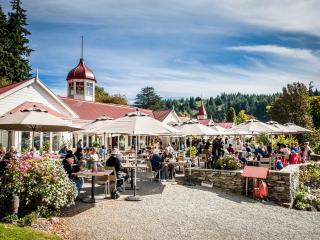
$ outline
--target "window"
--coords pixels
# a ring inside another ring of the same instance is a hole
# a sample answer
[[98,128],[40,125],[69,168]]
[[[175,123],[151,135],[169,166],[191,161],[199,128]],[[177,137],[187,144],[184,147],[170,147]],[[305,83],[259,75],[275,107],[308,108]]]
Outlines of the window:
[[60,143],[59,141],[60,139],[59,135],[61,134],[57,133],[53,133],[52,136],[52,151],[56,152],[59,151],[59,147]]
[[69,94],[67,95],[72,96],[74,95],[74,87],[73,82],[71,82],[68,84],[69,88]]
[[83,95],[84,93],[84,83],[82,82],[76,82],[76,94],[79,95]]
[[93,83],[91,82],[87,82],[86,84],[87,96],[93,96]]
[[23,153],[29,151],[31,147],[31,133],[29,132],[22,132],[21,135],[21,150]]

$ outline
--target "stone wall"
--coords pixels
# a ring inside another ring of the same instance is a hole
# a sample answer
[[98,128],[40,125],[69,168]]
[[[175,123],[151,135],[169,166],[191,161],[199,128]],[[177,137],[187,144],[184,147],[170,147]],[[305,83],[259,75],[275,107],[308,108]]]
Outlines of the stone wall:
[[[270,170],[268,176],[266,180],[268,186],[269,194],[269,199],[279,204],[284,205],[291,207],[293,203],[295,189],[298,187],[298,176],[297,171],[299,171],[299,167],[297,165],[296,167],[283,170],[284,171],[276,171]],[[191,180],[194,182],[199,184],[203,181],[212,183],[216,187],[241,194],[245,194],[245,178],[241,176],[243,170],[230,171],[232,170],[218,170],[206,169],[192,168],[191,173]],[[249,179],[248,184],[248,194],[252,194],[252,179]],[[190,172],[186,169],[186,178],[187,180]]]

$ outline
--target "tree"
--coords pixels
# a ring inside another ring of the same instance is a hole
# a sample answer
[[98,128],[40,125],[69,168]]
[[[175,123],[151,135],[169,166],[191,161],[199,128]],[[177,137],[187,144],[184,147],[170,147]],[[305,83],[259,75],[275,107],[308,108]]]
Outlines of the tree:
[[110,95],[105,91],[103,87],[100,87],[96,85],[95,88],[95,100],[96,102],[109,103],[123,105],[128,105],[128,102],[125,96],[119,95],[121,94]]
[[154,110],[158,110],[162,108],[163,104],[162,99],[155,91],[153,87],[148,87],[148,86],[141,89],[140,93],[137,94],[136,97],[134,104],[136,107]]
[[236,118],[236,123],[239,124],[244,122],[248,120],[249,120],[249,116],[246,114],[245,110],[241,110],[238,114]]
[[235,122],[236,118],[236,116],[235,109],[232,107],[230,107],[227,112],[226,117],[226,121],[229,122]]
[[7,72],[9,68],[8,60],[7,62],[6,59],[8,59],[8,48],[9,44],[8,31],[8,25],[7,18],[2,9],[1,4],[0,6],[0,87],[2,87],[10,84],[12,82],[5,76],[7,76]]
[[314,127],[319,128],[320,128],[320,96],[313,96],[315,97],[310,97],[310,110],[314,126]]
[[5,60],[8,61],[9,69],[4,77],[14,82],[18,82],[27,78],[31,76],[30,73],[31,69],[28,58],[33,50],[28,46],[29,41],[27,37],[31,34],[27,29],[26,12],[21,6],[21,0],[13,0],[11,2],[12,10],[9,14],[8,25],[8,35],[10,42],[8,48],[8,58]]
[[282,93],[274,102],[271,106],[270,111],[272,119],[279,122],[279,123],[283,123],[292,122],[298,125],[309,128],[312,127],[312,119],[310,113],[310,106],[309,95],[307,87],[303,83],[299,83],[288,84],[287,87],[284,87]]

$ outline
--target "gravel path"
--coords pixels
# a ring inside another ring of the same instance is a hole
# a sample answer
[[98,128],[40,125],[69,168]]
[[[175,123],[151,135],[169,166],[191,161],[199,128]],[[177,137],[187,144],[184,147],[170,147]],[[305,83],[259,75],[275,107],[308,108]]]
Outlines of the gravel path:
[[[78,202],[76,207],[69,209],[65,218],[69,224],[75,239],[132,239],[136,240],[143,239],[233,239],[305,239],[320,239],[320,212],[306,212],[283,208],[269,203],[263,204],[244,197],[225,192],[215,188],[209,189],[198,186],[194,187],[189,187],[168,182],[161,185],[155,182],[146,181],[139,183],[141,187],[139,194],[144,201],[138,202],[126,202],[123,194],[119,200],[106,200],[93,205]],[[125,193],[130,194],[131,190]]]

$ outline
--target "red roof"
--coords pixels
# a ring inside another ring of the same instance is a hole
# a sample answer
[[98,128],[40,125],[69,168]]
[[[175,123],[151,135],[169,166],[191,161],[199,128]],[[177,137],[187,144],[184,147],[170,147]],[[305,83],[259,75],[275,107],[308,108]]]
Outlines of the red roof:
[[207,114],[206,110],[203,104],[202,102],[198,110],[198,116],[208,115]]
[[91,69],[85,65],[84,59],[81,58],[78,65],[68,73],[67,80],[79,79],[83,79],[96,81],[95,77]]
[[234,124],[233,122],[222,122],[218,123],[220,122],[215,122],[215,125],[228,129],[232,128]]
[[210,125],[208,124],[213,122],[213,120],[209,119],[198,119],[199,123],[204,125],[206,126]]
[[157,119],[157,120],[162,122],[171,112],[173,110],[161,110],[157,111],[153,111],[154,118]]
[[34,107],[39,109],[47,111],[49,113],[54,116],[61,118],[67,118],[67,116],[65,116],[58,112],[48,107],[41,103],[33,102],[29,102],[27,101],[19,105],[6,113],[10,113],[8,112],[14,113],[22,110],[29,109],[30,109]]
[[0,88],[0,94],[2,94],[22,84],[32,79],[26,79],[28,80],[19,81],[21,82],[16,82],[4,87]]
[[[91,120],[95,120],[95,119],[104,115],[107,117],[112,117],[110,118],[116,119],[124,116],[125,114],[133,112],[137,109],[136,108],[128,106],[123,105],[109,104],[104,103],[94,102],[79,100],[72,99],[64,97],[60,97],[62,101],[72,109],[80,118],[80,119]],[[140,109],[139,110],[147,114],[152,117],[154,117],[152,110]]]

